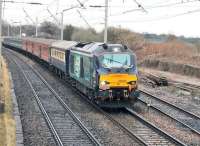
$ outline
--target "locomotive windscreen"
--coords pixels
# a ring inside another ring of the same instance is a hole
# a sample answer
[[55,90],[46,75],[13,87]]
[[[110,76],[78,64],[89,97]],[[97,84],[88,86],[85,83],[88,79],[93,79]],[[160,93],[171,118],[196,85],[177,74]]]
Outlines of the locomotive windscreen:
[[129,68],[133,67],[133,58],[132,58],[133,56],[129,54],[113,53],[115,54],[111,53],[106,53],[108,54],[105,54],[101,56],[99,56],[99,63],[100,63],[102,67],[107,68]]

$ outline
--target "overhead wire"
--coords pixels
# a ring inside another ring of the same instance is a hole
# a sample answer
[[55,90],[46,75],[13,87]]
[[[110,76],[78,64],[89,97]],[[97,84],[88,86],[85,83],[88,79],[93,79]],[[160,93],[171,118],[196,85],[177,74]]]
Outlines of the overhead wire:
[[28,19],[34,24],[36,23],[33,21],[33,20],[24,8],[23,7],[23,11]]
[[[154,6],[147,6],[146,9],[152,9],[165,7],[169,7],[182,4],[190,3],[200,1],[198,0],[192,0],[188,1],[184,1],[173,3],[165,4]],[[122,12],[124,14],[129,13],[140,9],[131,9],[133,10],[129,10]]]
[[147,22],[157,21],[169,19],[181,16],[186,15],[187,15],[200,12],[200,9],[194,9],[196,10],[192,10],[185,12],[176,14],[169,16],[164,16],[152,19],[146,20],[139,20],[125,21],[120,21],[120,23],[134,23],[132,22],[136,23]]
[[[191,0],[187,1],[189,0],[185,1],[177,2],[172,3],[164,4],[152,6],[145,6],[145,10],[146,8],[147,10],[159,8],[170,7],[178,5],[180,5],[196,2],[200,0]],[[121,12],[116,13],[109,16],[118,16],[133,12],[137,11],[141,11],[141,9],[139,8],[135,8],[137,9],[132,9]]]
[[[134,0],[133,1],[137,4],[138,8],[137,9],[133,9],[125,11],[121,13],[120,14],[121,15],[129,13],[136,11],[140,11],[143,10],[141,11],[147,10],[145,11],[152,9],[168,7],[177,6],[175,5],[180,5],[184,4],[191,3],[199,1],[200,0],[190,0],[178,2],[174,2],[165,4],[164,2],[162,5],[162,3],[158,5],[154,5],[148,6],[143,7],[138,1]],[[132,22],[136,23],[147,22],[158,21],[162,20],[169,19],[185,15],[188,15],[194,13],[200,12],[200,9],[194,9],[196,10],[191,10],[189,11],[176,14],[168,16],[161,16],[156,18],[144,20],[134,20],[126,21],[120,20],[119,23],[134,23]],[[92,20],[90,19],[85,19],[82,14],[80,14],[82,13],[78,14],[83,16],[80,16],[89,27],[92,28],[88,21],[88,20]],[[86,9],[89,7],[85,5],[85,2],[81,2],[78,0],[80,2],[79,4],[81,7],[80,3],[84,3],[83,4]],[[118,15],[110,15],[109,17],[115,16],[119,16],[119,14],[118,12]],[[94,18],[100,20],[99,18],[100,18],[99,16],[98,18]],[[102,16],[101,20],[103,18]],[[113,20],[114,24],[116,21],[114,22]],[[87,1],[89,0],[84,0]]]
[[136,0],[132,0],[137,4],[138,8],[139,8],[145,12],[145,13],[149,13],[147,11],[143,6],[143,5]]
[[92,28],[91,26],[86,19],[78,9],[77,12],[83,20],[88,26],[91,30]]
[[20,4],[24,4],[37,5],[47,5],[47,4],[35,2],[29,2],[21,1],[7,0],[2,0],[4,1],[0,0],[3,2],[8,3],[13,3],[18,4],[16,3]]

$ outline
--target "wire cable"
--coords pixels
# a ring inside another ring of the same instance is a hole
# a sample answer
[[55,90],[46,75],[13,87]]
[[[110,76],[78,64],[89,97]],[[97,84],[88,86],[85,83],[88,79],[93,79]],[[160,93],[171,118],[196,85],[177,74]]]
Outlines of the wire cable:
[[[193,1],[189,0],[191,1],[185,1],[184,3],[184,1],[173,3],[159,5],[153,6],[147,6],[146,9],[152,9],[165,7],[169,7],[177,5],[182,5],[183,4],[195,2],[200,1],[198,0],[191,0]],[[141,10],[139,9],[132,9],[130,10],[129,10],[122,12],[124,14],[136,11]]]
[[77,10],[77,12],[83,20],[88,26],[91,30],[93,28],[91,26],[85,18],[84,16],[83,18],[83,16],[79,10]]
[[[191,0],[187,1],[184,1],[173,3],[164,4],[152,6],[146,6],[145,8],[146,10],[160,8],[170,7],[178,5],[189,4],[187,3],[192,3],[200,1],[200,0]],[[135,8],[137,9],[132,9],[117,13],[110,15],[110,17],[123,15],[129,13],[137,11],[141,11],[141,8]]]
[[[120,21],[120,23],[134,23],[132,22],[136,23],[147,22],[157,21],[169,19],[182,16],[185,15],[187,15],[200,12],[200,9],[196,9],[194,10],[193,10],[181,13],[175,14],[176,15],[166,16],[160,17],[148,20],[140,20],[126,21]],[[115,22],[117,22],[116,20]]]

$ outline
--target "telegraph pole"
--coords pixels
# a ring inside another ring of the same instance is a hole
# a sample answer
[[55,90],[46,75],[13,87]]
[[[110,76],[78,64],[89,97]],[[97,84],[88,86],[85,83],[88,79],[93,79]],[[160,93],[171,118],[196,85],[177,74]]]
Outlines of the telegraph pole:
[[104,43],[107,43],[107,33],[108,19],[108,0],[105,0],[105,22],[104,35]]
[[1,54],[2,50],[2,32],[1,34],[2,30],[2,0],[0,0],[0,65],[1,63],[1,55],[2,53]]

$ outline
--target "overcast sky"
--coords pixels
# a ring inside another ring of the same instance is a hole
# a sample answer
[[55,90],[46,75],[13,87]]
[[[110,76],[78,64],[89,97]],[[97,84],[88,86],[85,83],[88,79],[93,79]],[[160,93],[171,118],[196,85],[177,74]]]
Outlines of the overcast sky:
[[[108,25],[117,27],[128,28],[134,31],[144,33],[144,32],[162,34],[162,33],[169,34],[181,35],[193,37],[200,37],[200,0],[136,0],[146,10],[142,10],[134,0],[109,0],[109,12]],[[99,5],[104,6],[105,0],[13,0],[19,2],[40,2],[46,5],[41,6],[24,4],[10,3],[5,3],[4,10],[4,19],[10,23],[20,21],[24,24],[28,23],[31,24],[32,22],[26,16],[22,9],[25,9],[30,16],[33,21],[36,21],[36,17],[38,17],[39,24],[45,20],[54,22],[59,23],[61,17],[60,12],[64,9],[71,8],[69,7],[79,5],[78,1],[84,2],[85,9],[78,8],[67,11],[64,14],[64,24],[71,24],[76,26],[89,27],[83,20],[80,16],[77,10],[79,10],[84,18],[88,21],[89,25],[94,28],[98,31],[101,31],[104,27],[104,7],[100,8],[92,8],[88,6],[95,5]],[[53,15],[56,15],[57,22],[53,19],[47,11],[47,6]]]

